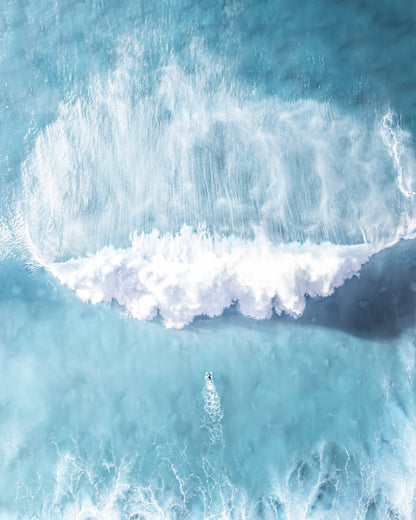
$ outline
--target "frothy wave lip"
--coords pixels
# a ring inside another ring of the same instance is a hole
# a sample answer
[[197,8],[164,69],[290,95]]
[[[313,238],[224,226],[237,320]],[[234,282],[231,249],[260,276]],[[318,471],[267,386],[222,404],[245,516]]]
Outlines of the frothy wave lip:
[[159,314],[166,328],[181,328],[190,323],[197,315],[218,316],[232,304],[237,303],[242,314],[257,319],[270,318],[274,311],[278,314],[286,313],[294,317],[300,316],[305,308],[305,296],[328,296],[347,279],[358,273],[361,267],[380,247],[368,244],[344,246],[331,244],[297,243],[274,245],[263,237],[250,241],[232,237],[211,236],[202,230],[194,231],[185,225],[178,234],[143,233],[132,237],[131,247],[125,249],[105,248],[92,255],[73,259],[66,262],[49,264],[48,268],[59,281],[72,289],[81,300],[92,303],[117,301],[131,317],[141,320],[151,320]]

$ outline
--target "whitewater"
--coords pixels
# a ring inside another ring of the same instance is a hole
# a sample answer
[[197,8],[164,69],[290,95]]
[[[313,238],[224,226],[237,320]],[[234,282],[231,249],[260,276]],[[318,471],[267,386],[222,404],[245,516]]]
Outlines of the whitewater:
[[280,314],[284,312],[295,317],[301,315],[305,305],[305,296],[328,296],[347,279],[356,274],[374,251],[367,244],[352,246],[293,244],[286,246],[274,246],[262,239],[250,243],[235,239],[216,239],[208,236],[202,232],[194,233],[188,228],[183,228],[179,234],[159,236],[158,232],[134,237],[131,248],[126,250],[107,248],[90,257],[71,260],[62,264],[52,264],[48,268],[60,281],[75,291],[80,299],[93,303],[117,301],[132,317],[139,319],[153,319],[158,313],[167,327],[180,328],[190,323],[195,316],[204,315],[215,318],[234,303],[238,303],[241,313],[256,319],[270,318],[273,312]]

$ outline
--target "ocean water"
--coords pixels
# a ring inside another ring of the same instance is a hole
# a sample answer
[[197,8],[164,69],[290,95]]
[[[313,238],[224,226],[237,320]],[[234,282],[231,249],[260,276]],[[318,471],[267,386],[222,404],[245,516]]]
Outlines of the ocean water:
[[400,520],[416,518],[416,142],[416,7],[411,1],[199,1],[177,0],[144,1],[2,0],[0,7],[0,519],[148,520],[159,519]]

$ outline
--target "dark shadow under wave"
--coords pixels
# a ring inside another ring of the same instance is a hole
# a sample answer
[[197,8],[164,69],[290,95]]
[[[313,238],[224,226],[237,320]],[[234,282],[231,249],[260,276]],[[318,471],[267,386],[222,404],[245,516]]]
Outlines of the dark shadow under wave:
[[330,296],[325,298],[308,298],[305,311],[299,321],[303,323],[314,323],[324,326],[336,328],[352,334],[370,339],[391,339],[399,336],[401,332],[414,325],[416,316],[416,240],[403,240],[394,246],[379,253],[363,266],[359,276],[355,276],[347,281]]

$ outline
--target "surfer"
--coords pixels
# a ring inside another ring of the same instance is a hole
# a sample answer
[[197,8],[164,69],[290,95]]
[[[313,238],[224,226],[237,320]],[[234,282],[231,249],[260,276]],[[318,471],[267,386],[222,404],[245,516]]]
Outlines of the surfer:
[[208,381],[212,381],[212,372],[207,372],[205,378],[206,376],[206,380]]

